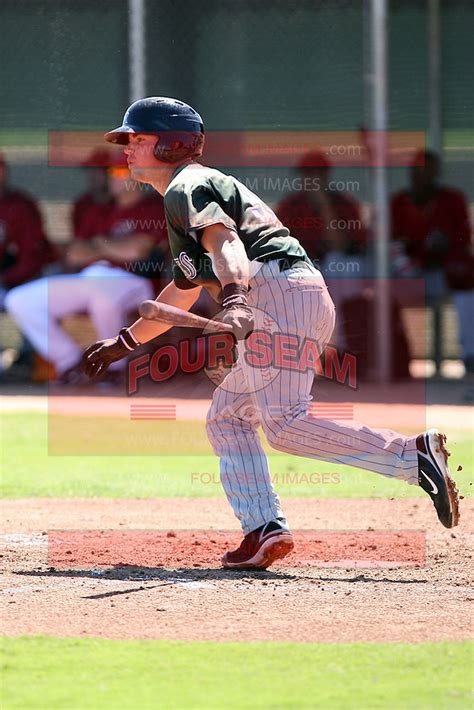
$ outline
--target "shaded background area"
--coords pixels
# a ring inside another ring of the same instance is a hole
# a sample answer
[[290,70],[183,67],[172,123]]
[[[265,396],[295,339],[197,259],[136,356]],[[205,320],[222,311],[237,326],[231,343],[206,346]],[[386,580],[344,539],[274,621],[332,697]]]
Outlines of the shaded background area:
[[[305,1],[210,0],[204,9],[189,0],[148,0],[146,7],[146,93],[177,96],[197,107],[206,118],[206,127],[211,130],[356,130],[368,121],[369,80],[368,43],[368,6],[361,0]],[[0,91],[2,110],[1,143],[13,160],[12,179],[27,184],[43,200],[71,199],[82,183],[80,171],[47,167],[44,152],[48,130],[88,129],[105,130],[117,124],[129,101],[128,4],[125,0],[81,0],[4,0],[0,13],[2,32]],[[441,85],[443,141],[446,180],[463,187],[474,200],[473,137],[474,93],[472,89],[471,45],[474,5],[466,0],[441,2]],[[424,0],[395,0],[389,4],[389,130],[429,131],[428,65],[428,2]],[[368,199],[367,176],[353,168],[350,178],[362,180],[359,197]],[[393,190],[404,182],[403,170],[390,170],[390,185]]]
[[[370,64],[369,0],[239,0],[209,0],[204,7],[189,0],[145,0],[145,93],[176,96],[194,105],[205,117],[207,130],[272,130],[356,131],[370,124],[371,68]],[[130,78],[129,4],[126,0],[4,0],[0,12],[2,43],[0,51],[0,103],[2,107],[0,142],[10,166],[11,182],[25,188],[41,201],[48,236],[54,242],[65,242],[71,237],[68,219],[70,202],[85,186],[85,177],[81,169],[49,167],[47,156],[48,130],[85,130],[104,131],[118,124],[132,93]],[[474,5],[467,0],[440,0],[440,83],[444,182],[465,191],[472,208],[474,201],[474,146],[472,117],[474,113],[471,52]],[[426,145],[431,145],[429,97],[429,0],[392,0],[388,6],[388,129],[394,131],[426,131]],[[294,175],[291,165],[286,168],[226,168],[241,179],[257,185],[261,197],[274,206],[287,194],[284,178]],[[369,225],[373,216],[371,168],[335,167],[333,175],[362,206],[365,219]],[[445,355],[457,357],[456,319],[449,306],[445,314]],[[389,168],[388,183],[391,194],[407,184],[407,168]]]

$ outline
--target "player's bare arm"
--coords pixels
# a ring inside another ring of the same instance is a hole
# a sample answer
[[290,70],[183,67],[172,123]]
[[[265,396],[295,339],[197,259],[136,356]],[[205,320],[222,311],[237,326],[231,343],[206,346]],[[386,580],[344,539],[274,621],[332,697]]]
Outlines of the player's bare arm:
[[222,224],[214,224],[204,229],[201,244],[207,252],[213,255],[214,270],[222,286],[233,283],[242,285],[248,287],[249,274],[248,261],[244,245],[237,234]]
[[[174,306],[183,310],[189,311],[197,300],[201,291],[201,287],[189,289],[179,289],[174,282],[170,282],[161,292],[155,300],[160,303],[163,303]],[[148,342],[170,329],[172,326],[166,323],[139,318],[129,329],[132,336],[141,344]]]
[[[123,328],[117,336],[113,338],[97,342],[86,349],[82,357],[82,369],[90,377],[97,377],[104,374],[112,363],[126,357],[139,346],[156,338],[171,328],[171,324],[139,318],[130,328]],[[159,302],[175,306],[184,310],[189,310],[198,298],[201,287],[185,290],[177,288],[172,281],[163,289],[155,300]]]
[[117,262],[122,261],[135,261],[143,259],[147,257],[153,244],[153,240],[148,234],[139,234],[129,237],[125,237],[121,239],[110,239],[102,236],[98,236],[88,241],[73,241],[67,248],[65,254],[65,260],[68,266],[75,268],[83,268],[99,258],[110,259]]
[[100,257],[111,259],[114,261],[134,261],[144,259],[148,256],[153,245],[153,239],[150,235],[144,234],[137,234],[125,237],[118,239],[111,239],[103,237],[98,237],[93,240],[93,246]]
[[64,261],[67,266],[73,269],[80,269],[88,265],[97,259],[97,251],[90,242],[85,241],[75,240],[70,243],[66,248],[64,252]]
[[213,258],[213,268],[222,286],[222,299],[223,313],[221,317],[222,321],[232,326],[235,335],[238,340],[245,339],[252,332],[254,325],[253,314],[247,302],[247,298],[249,275],[248,260],[244,245],[236,233],[224,225],[219,223],[205,228],[201,240],[201,245]]

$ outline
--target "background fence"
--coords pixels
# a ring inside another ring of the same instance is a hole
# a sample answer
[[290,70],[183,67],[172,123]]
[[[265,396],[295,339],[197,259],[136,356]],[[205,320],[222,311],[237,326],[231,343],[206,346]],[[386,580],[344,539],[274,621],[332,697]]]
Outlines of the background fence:
[[[191,103],[203,114],[208,130],[300,130],[330,131],[356,130],[369,123],[370,77],[369,0],[209,0],[203,5],[190,0],[144,0],[146,94],[173,95]],[[48,237],[57,242],[69,238],[68,212],[70,201],[83,189],[83,170],[47,166],[47,131],[87,129],[104,131],[118,124],[130,99],[129,2],[123,0],[3,0],[0,9],[1,42],[0,57],[0,143],[10,165],[11,181],[39,198],[46,217]],[[472,28],[474,21],[474,4],[469,0],[440,0],[440,65],[441,123],[445,182],[464,190],[474,204],[474,140],[473,136],[474,94],[472,90]],[[429,0],[393,0],[389,2],[388,35],[388,130],[425,131],[429,145]],[[366,217],[371,219],[371,168],[338,168],[333,173],[364,206]],[[274,204],[283,197],[284,181],[259,181],[261,196]],[[407,168],[391,168],[387,173],[391,192],[407,184]],[[269,169],[235,168],[235,175],[252,183]],[[285,177],[291,168],[271,168],[272,178]]]
[[[146,93],[177,96],[197,107],[205,117],[207,129],[356,130],[369,121],[368,6],[361,0],[208,0],[205,7],[190,0],[146,0]],[[12,177],[44,200],[61,201],[73,197],[80,185],[80,171],[47,167],[45,151],[48,130],[88,129],[104,130],[117,124],[129,101],[128,3],[124,0],[3,0],[0,10],[2,33],[0,68],[1,143],[12,164]],[[474,198],[474,152],[473,137],[474,93],[472,89],[472,28],[474,21],[474,3],[464,0],[441,1],[441,108],[446,180],[468,191],[471,202]],[[428,0],[395,0],[389,3],[389,130],[429,131],[428,71]],[[359,199],[369,200],[368,177],[363,171],[351,169],[351,178],[360,182]],[[390,188],[395,189],[406,180],[403,168],[389,171]]]

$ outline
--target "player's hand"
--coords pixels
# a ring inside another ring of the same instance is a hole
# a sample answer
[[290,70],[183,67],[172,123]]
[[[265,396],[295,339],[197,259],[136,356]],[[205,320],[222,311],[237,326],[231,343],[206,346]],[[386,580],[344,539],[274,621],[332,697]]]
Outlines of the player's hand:
[[113,338],[99,341],[88,347],[84,352],[81,359],[81,369],[89,378],[95,378],[105,373],[110,365],[114,362],[126,357],[130,352],[119,340],[119,336]]
[[233,332],[237,340],[244,340],[251,334],[254,328],[254,319],[252,311],[249,306],[242,304],[237,304],[225,308],[220,317],[221,321],[232,326]]

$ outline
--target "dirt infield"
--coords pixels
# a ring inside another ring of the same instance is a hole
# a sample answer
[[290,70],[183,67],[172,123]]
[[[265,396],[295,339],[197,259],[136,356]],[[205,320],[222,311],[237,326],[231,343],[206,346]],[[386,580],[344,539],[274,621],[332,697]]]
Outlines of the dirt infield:
[[466,639],[471,637],[472,600],[472,501],[463,500],[461,525],[453,531],[444,530],[438,523],[429,500],[332,500],[288,499],[284,505],[296,531],[296,549],[285,563],[262,573],[228,572],[219,568],[220,554],[239,540],[236,524],[224,499],[196,499],[112,500],[104,499],[25,499],[4,501],[2,540],[2,616],[4,633],[11,635],[40,633],[65,636],[100,636],[112,638],[142,638],[231,640],[358,641],[416,642]]
[[[185,565],[190,568],[203,568],[212,569],[220,566],[219,561],[226,549],[239,547],[241,537],[240,533],[225,531],[174,531],[162,532],[138,530],[134,531],[51,531],[48,535],[48,565],[58,569],[68,569],[72,567],[105,567],[134,566],[174,568]],[[276,562],[274,567],[324,567],[349,565],[361,567],[400,566],[421,566],[425,564],[425,537],[422,532],[412,531],[303,531],[293,530],[294,541],[298,552]]]

